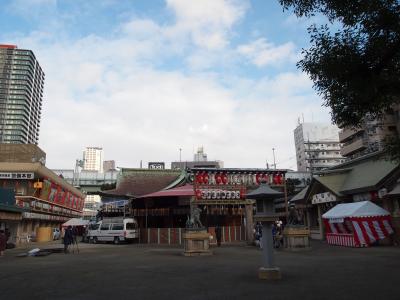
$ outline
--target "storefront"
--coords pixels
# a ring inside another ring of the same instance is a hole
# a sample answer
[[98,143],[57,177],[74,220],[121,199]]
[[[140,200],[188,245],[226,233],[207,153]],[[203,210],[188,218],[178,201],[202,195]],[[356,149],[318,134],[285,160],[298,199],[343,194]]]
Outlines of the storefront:
[[[81,216],[85,195],[61,178],[48,169],[40,163],[0,163],[0,186],[3,190],[12,191],[13,204],[10,206],[19,211],[19,216],[8,222],[12,230],[10,238],[13,242],[18,243],[25,241],[29,241],[30,237],[35,236],[37,227],[60,227],[61,224],[71,218]],[[4,213],[0,218],[0,222],[5,223],[5,217]]]

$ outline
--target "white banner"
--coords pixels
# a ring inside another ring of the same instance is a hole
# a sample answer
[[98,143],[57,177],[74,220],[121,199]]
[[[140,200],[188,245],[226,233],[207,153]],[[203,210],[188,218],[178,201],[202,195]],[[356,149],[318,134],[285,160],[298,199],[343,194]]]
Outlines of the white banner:
[[0,179],[12,179],[25,180],[34,179],[34,173],[30,172],[29,173],[11,172],[0,172]]
[[322,203],[333,202],[337,201],[337,200],[336,196],[329,192],[324,192],[326,193],[322,193],[314,195],[312,199],[312,204],[318,204]]

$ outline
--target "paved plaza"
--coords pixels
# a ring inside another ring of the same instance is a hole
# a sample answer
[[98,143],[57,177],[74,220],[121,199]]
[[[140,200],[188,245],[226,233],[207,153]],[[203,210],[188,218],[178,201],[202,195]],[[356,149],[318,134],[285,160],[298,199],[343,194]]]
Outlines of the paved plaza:
[[[214,255],[205,257],[185,257],[181,255],[182,249],[172,247],[164,248],[140,245],[80,244],[80,253],[70,254],[56,253],[42,257],[15,257],[25,249],[14,249],[6,252],[6,256],[0,259],[0,281],[1,299],[172,299],[328,299],[400,299],[398,283],[400,264],[400,247],[377,247],[358,249],[329,246],[321,242],[312,242],[313,250],[306,252],[292,252],[276,251],[277,265],[282,268],[283,280],[270,282],[262,281],[257,278],[257,272],[261,259],[261,251],[253,246],[239,245],[213,248]],[[61,246],[48,244],[47,247]]]

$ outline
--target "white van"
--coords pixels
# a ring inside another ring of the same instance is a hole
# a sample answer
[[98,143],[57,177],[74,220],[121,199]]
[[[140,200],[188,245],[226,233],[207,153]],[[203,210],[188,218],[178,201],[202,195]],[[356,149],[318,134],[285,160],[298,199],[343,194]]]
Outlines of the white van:
[[139,238],[139,232],[138,225],[135,219],[131,218],[104,218],[104,219],[94,224],[89,225],[86,238],[90,242],[96,243],[101,241],[108,242],[113,242],[118,245],[121,242],[130,242],[134,240]]

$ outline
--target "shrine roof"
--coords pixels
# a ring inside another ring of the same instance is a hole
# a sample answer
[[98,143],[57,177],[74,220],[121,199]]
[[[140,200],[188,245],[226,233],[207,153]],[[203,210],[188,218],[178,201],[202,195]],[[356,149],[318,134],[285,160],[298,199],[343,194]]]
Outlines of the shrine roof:
[[128,169],[124,168],[126,169],[121,169],[121,172],[118,178],[116,188],[112,190],[103,191],[102,194],[106,196],[121,196],[128,197],[137,198],[141,196],[159,191],[169,186],[180,177],[182,171],[178,170],[162,170],[140,169]]

